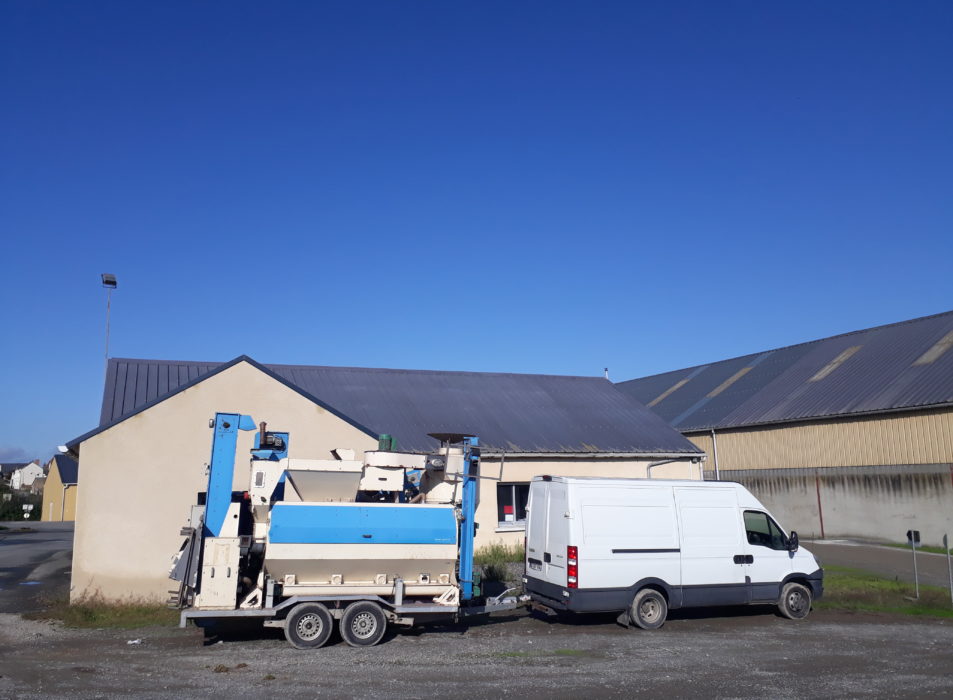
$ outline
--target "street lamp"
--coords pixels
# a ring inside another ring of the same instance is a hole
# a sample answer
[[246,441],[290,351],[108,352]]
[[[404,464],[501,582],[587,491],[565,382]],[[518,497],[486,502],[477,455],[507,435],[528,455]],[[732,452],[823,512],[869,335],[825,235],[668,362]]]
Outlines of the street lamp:
[[113,274],[101,273],[102,286],[107,289],[106,329],[105,336],[104,371],[104,373],[108,373],[108,351],[109,341],[110,319],[111,294],[113,290],[117,288],[117,277]]

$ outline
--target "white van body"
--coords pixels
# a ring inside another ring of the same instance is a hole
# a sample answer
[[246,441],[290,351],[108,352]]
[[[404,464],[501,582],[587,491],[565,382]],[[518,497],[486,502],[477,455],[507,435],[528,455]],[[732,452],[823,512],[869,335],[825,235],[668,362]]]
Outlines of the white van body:
[[[823,572],[812,553],[796,546],[796,532],[790,539],[756,498],[738,483],[641,479],[619,479],[536,476],[530,486],[527,514],[526,589],[535,601],[553,609],[580,612],[631,610],[636,595],[646,587],[660,592],[665,598],[660,626],[669,608],[762,603],[780,604],[784,592],[796,589],[807,608],[793,617],[803,617],[823,591]],[[570,550],[575,547],[576,562],[567,561]],[[805,587],[785,587],[793,582]]]

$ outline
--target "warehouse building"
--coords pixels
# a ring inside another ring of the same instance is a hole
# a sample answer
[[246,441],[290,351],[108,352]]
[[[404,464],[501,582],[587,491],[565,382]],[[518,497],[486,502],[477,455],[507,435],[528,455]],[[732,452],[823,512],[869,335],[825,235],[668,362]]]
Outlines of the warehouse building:
[[805,535],[863,537],[902,541],[907,530],[919,528],[926,542],[939,545],[944,533],[953,534],[953,314],[949,312],[619,383],[617,387],[648,407],[707,453],[709,476],[739,481],[749,486],[781,520]]
[[[71,598],[99,594],[109,599],[129,597],[165,598],[170,587],[167,576],[170,559],[182,543],[179,532],[199,491],[204,491],[211,443],[209,420],[217,412],[243,413],[267,422],[270,430],[290,433],[290,458],[330,458],[333,449],[375,450],[381,433],[393,435],[401,451],[428,452],[440,446],[427,433],[470,433],[479,436],[483,451],[476,547],[495,542],[522,543],[529,480],[537,474],[644,477],[701,478],[703,452],[643,406],[602,377],[582,377],[275,365],[263,366],[245,355],[225,364],[110,359],[99,427],[67,444],[79,461],[84,481],[78,493]],[[247,489],[247,473],[242,472],[254,434],[240,433],[234,489]]]

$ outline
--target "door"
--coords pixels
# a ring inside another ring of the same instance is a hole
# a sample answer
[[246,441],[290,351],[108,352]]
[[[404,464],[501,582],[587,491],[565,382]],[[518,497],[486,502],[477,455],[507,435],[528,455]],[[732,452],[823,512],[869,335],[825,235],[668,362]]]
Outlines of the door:
[[770,516],[766,512],[751,509],[743,511],[748,559],[746,567],[750,583],[752,602],[775,602],[780,598],[780,582],[793,571],[793,554],[787,550],[787,536]]
[[526,571],[528,576],[539,579],[543,579],[543,553],[545,549],[548,514],[548,493],[552,483],[539,481],[531,481],[527,510],[526,553]]
[[745,565],[747,554],[741,515],[734,488],[702,487],[675,488],[681,538],[680,542],[683,606],[729,605],[747,603],[749,599]]
[[566,561],[569,521],[566,516],[568,508],[567,499],[567,487],[565,483],[557,483],[553,482],[548,492],[546,540],[543,555],[543,563],[546,580],[562,585],[566,585]]

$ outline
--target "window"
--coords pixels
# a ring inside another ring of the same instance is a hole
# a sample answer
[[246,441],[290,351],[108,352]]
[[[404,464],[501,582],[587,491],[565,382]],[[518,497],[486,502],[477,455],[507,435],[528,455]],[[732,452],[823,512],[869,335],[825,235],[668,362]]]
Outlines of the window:
[[787,538],[776,523],[763,512],[753,511],[744,511],[744,519],[747,538],[749,545],[764,546],[776,550],[787,550]]
[[529,486],[528,482],[520,484],[497,484],[497,493],[498,521],[501,525],[510,525],[525,524]]

